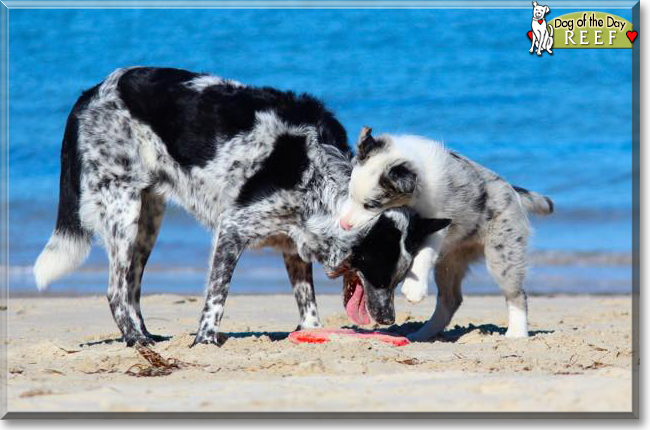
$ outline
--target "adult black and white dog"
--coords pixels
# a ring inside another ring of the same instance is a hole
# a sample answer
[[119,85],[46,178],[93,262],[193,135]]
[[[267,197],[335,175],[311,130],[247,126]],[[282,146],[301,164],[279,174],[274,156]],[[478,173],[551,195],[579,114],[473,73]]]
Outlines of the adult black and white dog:
[[409,206],[422,216],[447,218],[452,220],[450,227],[431,234],[417,255],[401,289],[409,301],[418,302],[426,296],[429,272],[434,265],[438,296],[435,310],[430,320],[418,331],[408,336],[412,340],[429,340],[447,326],[462,300],[461,283],[470,263],[480,257],[485,257],[488,270],[505,295],[509,311],[508,337],[527,337],[527,301],[523,286],[526,263],[526,247],[529,231],[527,212],[550,214],[553,210],[553,203],[548,197],[511,185],[495,173],[463,156],[445,148],[442,144],[419,137],[384,135],[373,138],[370,128],[365,127],[361,132],[349,188],[349,197],[342,209],[340,224],[345,230],[362,225],[385,209],[405,205]]
[[218,343],[218,330],[233,270],[245,247],[272,246],[282,251],[300,313],[300,327],[320,327],[313,288],[311,260],[321,262],[331,276],[344,275],[344,303],[349,313],[363,319],[367,310],[375,321],[388,324],[394,321],[393,291],[412,263],[412,254],[426,235],[449,224],[444,220],[424,220],[405,211],[391,211],[361,232],[341,234],[336,217],[345,198],[351,167],[351,156],[344,127],[313,97],[265,88],[254,88],[208,75],[176,69],[140,67],[116,70],[98,85],[83,93],[70,113],[65,130],[61,155],[60,199],[56,229],[33,267],[39,289],[81,264],[88,254],[93,234],[100,236],[108,253],[110,274],[107,294],[112,314],[127,344],[148,344],[162,338],[150,334],[145,327],[139,304],[141,278],[162,221],[167,198],[183,206],[214,233],[213,250],[205,303],[194,343]]

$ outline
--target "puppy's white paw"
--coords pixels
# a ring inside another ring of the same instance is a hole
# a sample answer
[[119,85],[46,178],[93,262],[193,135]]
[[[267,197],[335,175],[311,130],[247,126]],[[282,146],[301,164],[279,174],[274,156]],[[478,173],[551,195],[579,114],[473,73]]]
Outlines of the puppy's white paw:
[[527,313],[526,308],[522,309],[521,306],[517,306],[513,303],[509,303],[508,306],[509,310],[508,323],[508,328],[505,335],[508,338],[524,338],[528,337],[528,330]]
[[423,300],[427,296],[428,292],[428,284],[408,279],[402,284],[401,291],[408,301],[412,303],[417,303]]
[[526,338],[529,336],[527,330],[525,329],[517,328],[511,327],[513,328],[508,328],[508,329],[505,334],[506,339],[507,338]]

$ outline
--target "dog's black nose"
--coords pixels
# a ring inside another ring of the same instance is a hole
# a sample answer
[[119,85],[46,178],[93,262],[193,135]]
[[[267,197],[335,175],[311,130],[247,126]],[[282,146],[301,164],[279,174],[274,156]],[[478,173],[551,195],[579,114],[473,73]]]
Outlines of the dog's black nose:
[[382,312],[374,318],[377,323],[384,325],[390,325],[394,323],[395,321],[395,316],[394,312]]
[[378,324],[387,325],[391,325],[395,322],[395,318],[394,317],[392,318],[383,318],[376,322],[380,323]]

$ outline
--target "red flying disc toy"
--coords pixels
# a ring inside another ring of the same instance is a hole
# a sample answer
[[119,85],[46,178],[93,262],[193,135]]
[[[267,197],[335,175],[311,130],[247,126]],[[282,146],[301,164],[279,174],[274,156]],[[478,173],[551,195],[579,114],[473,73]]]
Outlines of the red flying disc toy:
[[322,343],[329,342],[331,335],[347,336],[369,340],[376,340],[396,346],[403,346],[410,343],[406,337],[381,332],[359,331],[352,329],[310,329],[292,332],[287,338],[294,343]]

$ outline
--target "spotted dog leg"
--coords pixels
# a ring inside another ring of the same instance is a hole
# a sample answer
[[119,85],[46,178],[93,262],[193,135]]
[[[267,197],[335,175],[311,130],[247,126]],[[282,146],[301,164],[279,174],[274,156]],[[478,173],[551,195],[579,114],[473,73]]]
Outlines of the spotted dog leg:
[[198,330],[194,341],[190,347],[200,343],[220,345],[218,341],[218,330],[228,292],[229,285],[236,265],[249,240],[241,232],[240,226],[237,225],[237,221],[222,221],[214,244],[210,275],[207,288],[205,304],[201,316]]
[[145,326],[140,307],[141,283],[144,269],[156,240],[164,217],[165,205],[164,198],[150,190],[143,190],[141,197],[141,208],[138,226],[138,231],[132,264],[132,269],[134,273],[134,281],[129,291],[129,303],[134,307],[140,323],[140,330],[147,337],[153,341],[159,341],[168,340],[169,338],[149,333]]
[[492,229],[485,239],[485,257],[488,270],[501,289],[505,296],[508,309],[509,321],[506,336],[515,338],[528,337],[527,306],[527,297],[523,287],[526,270],[526,235],[522,232],[519,236],[506,230],[507,223],[499,223],[502,229]]
[[283,253],[284,261],[292,287],[298,306],[300,317],[300,322],[296,330],[308,328],[312,328],[323,327],[319,319],[313,284],[312,264],[303,261],[298,255],[294,254]]
[[141,206],[141,199],[140,192],[135,192],[119,184],[113,184],[111,188],[97,198],[96,205],[100,213],[105,213],[101,218],[102,227],[99,232],[105,244],[109,259],[109,285],[107,296],[112,313],[127,345],[132,346],[138,342],[145,345],[153,343],[143,330],[144,324],[134,304],[135,295],[133,291],[136,283],[136,271],[134,267],[134,262]]

